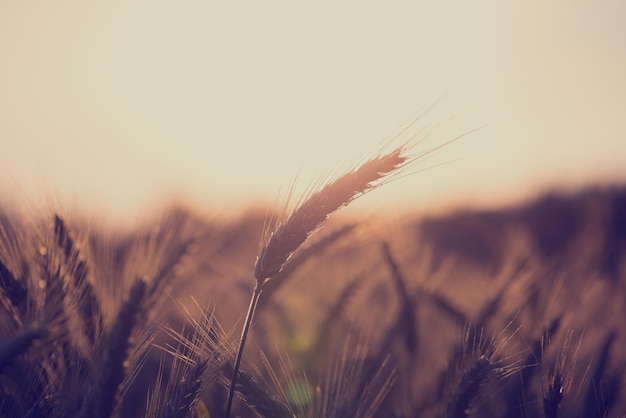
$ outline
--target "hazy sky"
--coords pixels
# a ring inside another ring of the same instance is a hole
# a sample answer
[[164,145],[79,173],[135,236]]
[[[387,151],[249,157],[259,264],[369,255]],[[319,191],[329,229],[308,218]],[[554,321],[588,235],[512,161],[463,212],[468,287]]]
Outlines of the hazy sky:
[[116,217],[132,217],[173,197],[204,205],[210,213],[220,213],[251,202],[271,203],[283,195],[298,173],[302,189],[319,177],[367,156],[398,127],[445,93],[445,99],[409,133],[431,122],[443,121],[443,127],[424,143],[425,148],[478,127],[486,127],[449,146],[417,168],[446,164],[392,183],[365,198],[367,208],[386,210],[410,207],[422,210],[458,203],[495,204],[555,185],[573,186],[626,178],[626,1],[533,1],[281,2],[232,2],[133,0],[28,2],[1,0],[0,7],[0,199],[36,203],[50,197],[72,207]]

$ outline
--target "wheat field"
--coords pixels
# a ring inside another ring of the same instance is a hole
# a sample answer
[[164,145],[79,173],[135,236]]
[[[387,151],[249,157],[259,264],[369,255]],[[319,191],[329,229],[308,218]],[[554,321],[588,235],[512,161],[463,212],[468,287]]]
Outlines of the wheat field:
[[[326,216],[352,195],[353,190],[308,226],[279,262],[262,254],[258,261],[260,237],[269,233],[265,214],[250,212],[227,224],[179,207],[164,212],[157,222],[121,234],[99,228],[75,215],[21,213],[7,206],[0,213],[0,277],[1,283],[0,412],[5,417],[74,416],[224,417],[229,388],[233,387],[232,417],[623,417],[626,406],[624,391],[624,274],[626,243],[626,190],[617,186],[582,190],[574,194],[549,194],[521,205],[486,211],[467,209],[435,217],[397,219],[393,227]],[[255,259],[257,281],[263,285],[235,385],[231,385],[240,331],[249,297],[254,288]],[[269,252],[283,231],[303,224],[283,222],[263,242]]]

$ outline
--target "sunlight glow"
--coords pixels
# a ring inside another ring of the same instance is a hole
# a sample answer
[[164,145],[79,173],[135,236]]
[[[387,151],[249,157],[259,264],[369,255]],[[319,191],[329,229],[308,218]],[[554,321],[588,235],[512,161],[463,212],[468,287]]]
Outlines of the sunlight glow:
[[38,202],[53,196],[83,209],[123,219],[178,198],[216,214],[253,204],[268,205],[297,178],[300,192],[326,173],[333,173],[367,157],[404,122],[445,94],[445,98],[427,118],[444,125],[423,147],[433,146],[481,126],[485,127],[448,147],[415,169],[446,164],[388,185],[367,199],[373,210],[428,210],[459,204],[493,204],[511,201],[553,186],[573,187],[596,182],[623,180],[626,173],[623,111],[626,107],[626,30],[621,22],[626,10],[624,2],[576,2],[564,10],[538,2],[404,2],[397,4],[330,3],[300,4],[285,2],[224,4],[196,1],[111,1],[97,4],[68,0],[51,3],[0,2],[0,141],[4,157],[0,169],[0,200],[11,201],[20,195]]

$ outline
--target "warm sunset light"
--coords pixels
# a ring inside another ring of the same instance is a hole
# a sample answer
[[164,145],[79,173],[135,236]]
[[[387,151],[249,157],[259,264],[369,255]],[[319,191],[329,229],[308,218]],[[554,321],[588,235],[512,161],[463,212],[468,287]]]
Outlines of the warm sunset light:
[[426,210],[459,203],[492,204],[517,199],[550,187],[568,187],[623,180],[626,174],[624,126],[626,103],[625,3],[586,1],[556,5],[543,2],[404,2],[400,4],[262,2],[245,4],[192,1],[112,1],[96,3],[71,0],[51,2],[0,2],[0,138],[3,158],[0,167],[0,195],[4,201],[42,202],[52,197],[70,206],[120,219],[138,214],[176,198],[218,214],[256,203],[267,205],[284,195],[296,178],[301,191],[320,178],[366,158],[402,124],[442,97],[441,102],[406,135],[416,135],[427,123],[443,123],[423,145],[422,150],[481,127],[414,168],[434,168],[402,179],[367,197],[370,210]]
[[0,417],[155,418],[429,418],[626,418],[626,114],[626,0],[591,1],[483,0],[218,2],[202,0],[0,1]]

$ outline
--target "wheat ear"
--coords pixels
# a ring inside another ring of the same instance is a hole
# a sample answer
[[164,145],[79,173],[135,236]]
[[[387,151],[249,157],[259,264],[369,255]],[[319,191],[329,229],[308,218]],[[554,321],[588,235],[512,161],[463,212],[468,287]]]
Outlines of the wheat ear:
[[397,170],[410,159],[402,155],[405,148],[398,148],[391,153],[373,158],[366,162],[358,168],[340,177],[309,197],[304,203],[294,210],[286,220],[278,225],[263,248],[256,262],[254,271],[257,282],[263,283],[273,278],[283,267],[291,255],[303,244],[305,240],[323,224],[332,213],[373,188],[381,178]]
[[98,418],[105,418],[111,416],[119,390],[121,384],[127,371],[127,360],[132,343],[132,333],[142,313],[142,304],[146,290],[146,284],[142,279],[138,279],[132,286],[128,297],[119,310],[108,338],[108,343],[105,347],[101,365],[101,373],[96,378],[95,386],[88,400],[83,405],[78,416],[83,417],[90,416]]
[[404,155],[406,147],[400,147],[387,154],[377,156],[369,160],[359,167],[341,176],[318,191],[314,193],[290,214],[284,222],[279,223],[260,252],[255,264],[254,272],[256,283],[246,317],[233,370],[226,408],[225,417],[229,418],[232,404],[239,367],[250,325],[261,293],[265,285],[281,271],[294,252],[305,242],[308,237],[321,227],[330,215],[356,198],[382,184],[380,180],[404,166],[412,159]]
[[562,375],[557,371],[551,379],[548,386],[545,390],[543,398],[543,410],[545,418],[557,418],[559,409],[564,393],[564,384]]
[[487,380],[491,371],[493,370],[494,366],[490,359],[486,356],[481,356],[471,367],[465,370],[448,406],[446,416],[449,418],[463,418],[467,417],[470,406],[474,399],[479,395]]
[[63,219],[58,214],[54,214],[54,238],[58,246],[62,251],[62,255],[64,264],[72,281],[70,290],[74,299],[73,302],[83,329],[81,330],[88,339],[91,346],[96,343],[97,337],[102,330],[102,316],[100,302],[88,277],[89,273],[89,269],[85,260],[81,258],[81,253],[74,241]]
[[196,409],[199,399],[199,394],[201,386],[203,382],[203,375],[209,364],[207,358],[197,363],[186,372],[178,383],[176,390],[171,398],[166,405],[165,418],[187,418],[192,417]]

